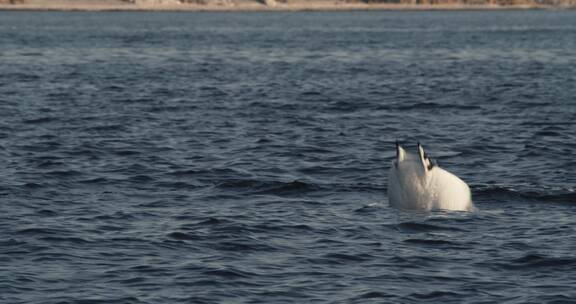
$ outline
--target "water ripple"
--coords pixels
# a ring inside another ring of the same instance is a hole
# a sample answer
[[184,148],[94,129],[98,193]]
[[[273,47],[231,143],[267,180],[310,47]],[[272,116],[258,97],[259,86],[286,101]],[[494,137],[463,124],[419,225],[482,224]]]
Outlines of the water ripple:
[[[231,13],[163,13],[3,12],[0,21],[0,286],[0,302],[5,303],[300,303],[568,303],[576,297],[574,206],[576,199],[575,69],[576,27],[574,11],[530,11],[507,11]],[[473,212],[404,212],[390,209],[386,198],[387,176],[397,138],[413,150],[417,141],[422,142],[441,165],[469,182],[477,209]]]

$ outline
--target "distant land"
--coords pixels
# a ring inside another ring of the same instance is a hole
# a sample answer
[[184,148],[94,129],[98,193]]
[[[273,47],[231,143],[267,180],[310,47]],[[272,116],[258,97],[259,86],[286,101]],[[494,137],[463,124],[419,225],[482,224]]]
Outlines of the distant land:
[[370,10],[374,9],[389,10],[423,10],[446,9],[461,10],[486,9],[501,9],[576,8],[576,0],[0,0],[0,10],[78,10],[95,11],[118,10],[198,11],[208,11],[261,10],[265,11],[302,10]]

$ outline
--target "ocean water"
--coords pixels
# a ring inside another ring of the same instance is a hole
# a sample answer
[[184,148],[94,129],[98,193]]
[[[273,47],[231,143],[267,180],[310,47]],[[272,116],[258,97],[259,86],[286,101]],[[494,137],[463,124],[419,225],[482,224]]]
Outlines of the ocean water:
[[[576,303],[576,11],[438,12],[304,12],[294,13],[0,12],[0,302],[10,304],[123,303]],[[400,212],[387,206],[387,176],[396,138],[413,150],[418,140],[441,165],[469,183],[477,210],[473,212]]]

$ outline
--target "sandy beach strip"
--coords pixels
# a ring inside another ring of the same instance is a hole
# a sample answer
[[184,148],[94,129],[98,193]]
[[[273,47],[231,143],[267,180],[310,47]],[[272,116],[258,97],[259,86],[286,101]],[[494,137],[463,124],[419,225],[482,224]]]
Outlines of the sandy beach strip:
[[470,5],[450,4],[422,5],[379,3],[354,3],[339,1],[327,1],[292,3],[278,3],[272,6],[255,1],[230,2],[226,4],[219,4],[213,3],[203,4],[181,3],[143,4],[136,4],[125,2],[119,2],[108,1],[100,3],[94,1],[90,2],[80,1],[61,2],[35,1],[36,2],[11,4],[0,3],[0,10],[24,10],[53,11],[335,11],[358,10],[499,10],[522,9],[538,9],[553,8],[549,6],[529,5],[513,5],[509,6],[491,5]]

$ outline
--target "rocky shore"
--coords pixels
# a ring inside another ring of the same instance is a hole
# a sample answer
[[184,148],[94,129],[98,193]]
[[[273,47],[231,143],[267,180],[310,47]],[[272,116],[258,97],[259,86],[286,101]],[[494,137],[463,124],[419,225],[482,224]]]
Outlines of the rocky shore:
[[139,10],[154,11],[255,11],[289,11],[312,10],[446,10],[455,10],[523,9],[554,8],[576,8],[576,0],[0,0],[0,10],[63,10],[104,11],[116,10],[125,11]]

